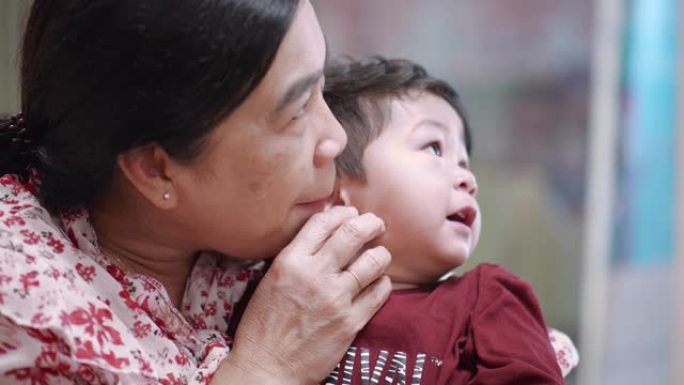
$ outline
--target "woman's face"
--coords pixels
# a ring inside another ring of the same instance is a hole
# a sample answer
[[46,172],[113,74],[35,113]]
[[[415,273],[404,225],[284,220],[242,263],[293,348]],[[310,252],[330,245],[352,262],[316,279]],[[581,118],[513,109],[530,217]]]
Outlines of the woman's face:
[[178,178],[178,220],[186,229],[187,241],[195,243],[201,248],[214,250],[243,259],[252,259],[273,256],[288,243],[308,218],[315,213],[321,211],[332,192],[335,176],[334,159],[346,145],[346,135],[324,102],[322,95],[324,80],[322,74],[326,58],[326,47],[323,35],[311,4],[307,1],[303,1],[265,77],[245,101],[213,131],[208,140],[205,152],[198,160],[187,166]]

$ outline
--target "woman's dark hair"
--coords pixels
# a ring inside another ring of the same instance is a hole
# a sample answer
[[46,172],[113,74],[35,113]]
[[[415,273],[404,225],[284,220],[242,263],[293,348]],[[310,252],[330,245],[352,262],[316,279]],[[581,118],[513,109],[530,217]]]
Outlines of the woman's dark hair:
[[385,124],[386,117],[381,103],[390,98],[400,98],[405,96],[411,91],[424,91],[444,99],[458,114],[463,122],[465,147],[469,154],[471,150],[471,135],[469,121],[457,91],[446,81],[430,76],[423,66],[410,61],[401,59],[388,59],[378,56],[365,60],[343,59],[329,62],[325,69],[326,80],[324,95],[326,102],[335,116],[344,128],[348,137],[348,143],[341,155],[336,158],[336,164],[345,174],[365,181],[365,172],[363,166],[363,154],[368,144],[380,135]]
[[40,198],[45,208],[54,212],[80,205],[90,205],[109,186],[113,176],[117,154],[148,143],[159,143],[173,158],[191,160],[201,153],[206,135],[242,102],[264,77],[297,10],[299,0],[40,0],[33,3],[24,38],[21,62],[21,102],[26,128],[24,136],[34,143],[30,156],[22,155],[12,143],[8,119],[0,122],[0,174],[15,173],[25,176],[27,168],[36,168],[42,175]]

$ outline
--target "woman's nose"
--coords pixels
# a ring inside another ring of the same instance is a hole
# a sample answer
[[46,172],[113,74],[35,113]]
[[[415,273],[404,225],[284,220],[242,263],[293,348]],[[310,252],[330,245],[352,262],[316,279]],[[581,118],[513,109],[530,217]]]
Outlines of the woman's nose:
[[317,167],[325,166],[334,160],[345,148],[347,141],[347,136],[345,131],[341,125],[334,116],[326,104],[322,113],[322,118],[319,123],[321,135],[316,147],[314,155],[314,165]]

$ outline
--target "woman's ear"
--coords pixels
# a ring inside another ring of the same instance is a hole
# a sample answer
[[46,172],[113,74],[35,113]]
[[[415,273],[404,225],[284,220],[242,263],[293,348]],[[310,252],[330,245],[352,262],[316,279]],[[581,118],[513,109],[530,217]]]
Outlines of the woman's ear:
[[172,165],[172,160],[166,151],[156,144],[150,145],[130,150],[119,155],[117,159],[117,164],[123,176],[134,189],[151,204],[161,209],[168,209],[175,208],[178,202],[171,171]]

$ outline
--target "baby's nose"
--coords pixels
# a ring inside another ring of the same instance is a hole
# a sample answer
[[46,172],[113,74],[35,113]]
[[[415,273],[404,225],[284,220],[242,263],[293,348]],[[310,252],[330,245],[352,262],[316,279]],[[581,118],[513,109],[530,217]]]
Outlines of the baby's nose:
[[473,173],[469,170],[458,170],[456,176],[454,186],[457,189],[465,191],[472,196],[477,196],[478,187],[476,179]]

